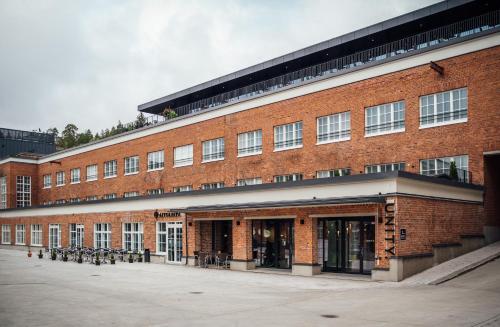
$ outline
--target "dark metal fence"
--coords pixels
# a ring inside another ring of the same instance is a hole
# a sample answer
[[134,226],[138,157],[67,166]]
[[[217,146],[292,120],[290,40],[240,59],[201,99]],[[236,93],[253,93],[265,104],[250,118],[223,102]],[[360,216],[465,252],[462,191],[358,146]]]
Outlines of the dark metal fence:
[[0,139],[7,139],[11,140],[31,142],[51,144],[55,144],[55,137],[53,134],[34,132],[25,131],[9,129],[5,128],[0,128]]

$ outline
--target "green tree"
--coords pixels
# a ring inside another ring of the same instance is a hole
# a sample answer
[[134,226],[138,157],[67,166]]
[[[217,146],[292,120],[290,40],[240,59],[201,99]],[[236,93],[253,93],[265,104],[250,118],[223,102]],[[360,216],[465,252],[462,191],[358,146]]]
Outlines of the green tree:
[[86,133],[79,133],[77,136],[76,146],[77,145],[86,144],[92,141],[93,139],[93,135],[89,128],[84,132]]
[[61,134],[62,140],[62,144],[64,148],[69,148],[74,147],[77,141],[77,133],[78,129],[76,125],[72,124],[68,124],[65,128]]
[[173,110],[169,108],[166,108],[162,113],[165,118],[170,120],[171,119],[176,118],[178,116],[176,112]]
[[456,164],[453,160],[450,164],[450,166],[449,175],[452,180],[458,180],[458,171],[456,165]]
[[143,112],[139,113],[136,119],[135,124],[136,128],[140,128],[145,126],[146,124],[146,117],[145,119]]

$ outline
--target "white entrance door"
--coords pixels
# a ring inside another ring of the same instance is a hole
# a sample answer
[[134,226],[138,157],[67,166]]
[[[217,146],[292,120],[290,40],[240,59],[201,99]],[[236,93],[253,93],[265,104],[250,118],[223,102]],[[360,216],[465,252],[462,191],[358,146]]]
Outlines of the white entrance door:
[[70,247],[76,247],[81,248],[83,247],[84,237],[84,225],[82,224],[70,224]]
[[167,254],[166,261],[173,263],[180,263],[182,259],[182,223],[167,223]]
[[61,247],[61,226],[58,224],[49,224],[49,247],[50,249],[54,248],[58,248]]

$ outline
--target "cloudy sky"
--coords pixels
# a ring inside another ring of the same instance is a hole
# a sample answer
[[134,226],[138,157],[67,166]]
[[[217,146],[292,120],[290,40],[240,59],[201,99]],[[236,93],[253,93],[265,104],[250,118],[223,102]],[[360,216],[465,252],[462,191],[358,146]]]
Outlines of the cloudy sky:
[[226,1],[185,1],[100,1],[0,0],[0,127],[30,130],[56,127],[61,131],[67,123],[75,123],[81,130],[89,128],[94,132],[115,125],[118,121],[127,122],[135,119],[138,105],[151,100],[260,62],[437,2],[433,0],[380,0]]

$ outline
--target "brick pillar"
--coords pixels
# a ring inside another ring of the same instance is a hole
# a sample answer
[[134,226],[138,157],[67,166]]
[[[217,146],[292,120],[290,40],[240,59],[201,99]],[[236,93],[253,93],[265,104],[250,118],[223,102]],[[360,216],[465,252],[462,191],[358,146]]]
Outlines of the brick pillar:
[[83,221],[84,229],[84,235],[83,246],[86,247],[93,247],[94,245],[94,222],[90,219],[86,219]]
[[188,265],[195,265],[197,264],[194,257],[194,251],[200,251],[200,221],[195,221],[190,217],[186,215],[186,221],[184,231],[183,230],[184,235],[184,239],[187,240],[187,249],[185,245],[183,248],[183,256],[187,256],[188,261]]
[[292,266],[292,274],[299,275],[309,276],[320,273],[320,267],[317,261],[318,254],[317,233],[317,218],[312,218],[305,214],[300,214],[295,218],[294,225],[294,258]]
[[232,224],[232,243],[233,251],[231,265],[231,269],[236,270],[244,270],[255,269],[255,264],[252,257],[252,224],[251,220],[246,220],[240,217],[236,217]]

